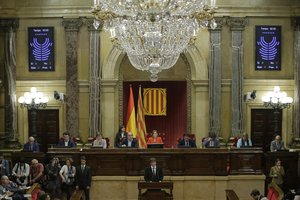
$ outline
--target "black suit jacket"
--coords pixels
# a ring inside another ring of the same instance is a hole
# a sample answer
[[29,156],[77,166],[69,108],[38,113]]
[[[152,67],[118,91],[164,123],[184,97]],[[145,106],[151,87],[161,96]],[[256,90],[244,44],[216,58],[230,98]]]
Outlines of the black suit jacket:
[[156,174],[153,174],[151,166],[147,167],[145,170],[144,177],[145,181],[149,182],[150,181],[154,182],[158,182],[163,180],[163,173],[162,168],[158,167],[157,165],[156,168]]
[[[180,142],[178,144],[179,149],[181,146],[181,148],[186,147],[185,144],[185,140],[184,139],[180,140]],[[188,147],[192,148],[196,148],[196,145],[194,141],[190,139],[189,140],[189,146]]]
[[138,148],[138,143],[136,139],[133,139],[132,144],[131,142],[131,147],[128,147],[128,141],[129,140],[125,139],[122,144],[122,145],[126,145],[126,147],[131,148]]
[[86,189],[87,186],[91,186],[91,171],[89,166],[85,165],[85,167],[83,171],[82,172],[81,165],[80,165],[76,167],[75,182],[77,187],[78,185],[80,189]]
[[127,132],[124,132],[124,137],[122,138],[121,132],[118,132],[116,135],[116,142],[115,140],[116,145],[115,143],[116,147],[121,147],[123,140],[125,140],[127,137]]

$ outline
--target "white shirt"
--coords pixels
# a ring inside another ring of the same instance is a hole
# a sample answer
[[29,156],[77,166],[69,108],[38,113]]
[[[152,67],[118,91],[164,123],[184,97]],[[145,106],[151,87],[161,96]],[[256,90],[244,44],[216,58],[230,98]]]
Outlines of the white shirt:
[[28,179],[30,171],[30,167],[26,162],[24,165],[20,165],[19,167],[19,163],[16,163],[12,170],[12,175],[23,176],[25,176],[26,177],[24,181],[25,182],[21,182],[18,177],[16,181],[16,182],[21,185],[27,185],[28,181]]
[[[60,175],[64,177],[65,178],[65,182],[68,177],[69,171],[69,169],[67,165],[63,165],[63,166],[60,171],[60,173],[59,171]],[[75,166],[70,166],[71,168],[73,177],[75,177],[76,170]]]
[[65,146],[68,146],[68,142],[70,141],[64,141]]
[[93,145],[93,146],[97,147],[101,147],[105,149],[106,147],[107,149],[107,144],[105,139],[101,139],[100,141],[98,140],[94,140]]

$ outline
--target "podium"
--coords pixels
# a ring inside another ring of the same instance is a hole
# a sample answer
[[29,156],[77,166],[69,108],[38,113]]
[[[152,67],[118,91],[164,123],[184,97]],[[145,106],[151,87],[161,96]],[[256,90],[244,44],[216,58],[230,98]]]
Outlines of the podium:
[[[138,198],[140,200],[158,200],[156,199],[165,200],[173,200],[173,196],[172,192],[173,188],[173,182],[169,181],[161,182],[138,182],[139,195]],[[170,193],[168,193],[161,189],[165,189],[170,190]],[[146,190],[143,194],[142,191],[143,189],[147,189]]]

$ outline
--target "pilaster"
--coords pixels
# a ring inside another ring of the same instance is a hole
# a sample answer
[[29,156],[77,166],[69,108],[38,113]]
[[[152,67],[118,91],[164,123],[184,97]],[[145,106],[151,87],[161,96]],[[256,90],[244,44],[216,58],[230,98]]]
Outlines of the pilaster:
[[231,17],[227,19],[227,24],[229,25],[232,32],[232,119],[231,134],[234,135],[241,134],[243,131],[243,74],[243,31],[245,27],[248,23],[248,19],[246,18],[235,17]]
[[68,19],[63,19],[62,24],[65,28],[66,48],[66,124],[67,130],[70,134],[74,136],[78,136],[79,132],[78,125],[79,121],[78,110],[79,95],[78,76],[77,44],[78,38],[78,32],[82,24],[82,20],[78,18],[72,18]]

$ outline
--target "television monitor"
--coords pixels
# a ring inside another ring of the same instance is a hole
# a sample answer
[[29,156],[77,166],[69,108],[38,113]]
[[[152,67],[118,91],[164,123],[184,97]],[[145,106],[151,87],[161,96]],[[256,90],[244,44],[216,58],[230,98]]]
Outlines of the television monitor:
[[55,70],[54,59],[54,28],[52,27],[29,27],[28,30],[28,53],[29,71],[53,71]]
[[269,26],[266,25],[262,26],[256,26],[256,34],[255,45],[256,49],[255,62],[255,70],[281,70],[281,26]]

